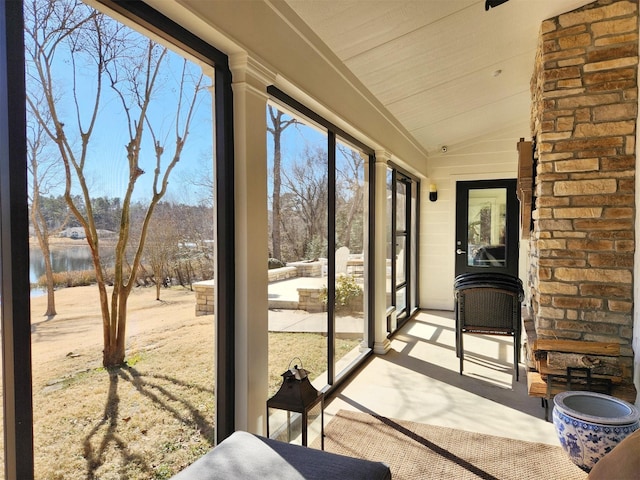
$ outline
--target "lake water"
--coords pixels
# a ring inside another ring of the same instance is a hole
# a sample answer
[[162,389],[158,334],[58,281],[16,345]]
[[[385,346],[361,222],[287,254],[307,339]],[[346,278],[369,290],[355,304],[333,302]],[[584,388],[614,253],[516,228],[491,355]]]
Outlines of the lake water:
[[[51,252],[52,267],[54,272],[89,270],[94,269],[89,246],[79,240],[77,245],[59,246],[56,245]],[[41,276],[45,274],[44,258],[40,249],[32,245],[30,249],[30,260],[29,271],[30,283],[35,284]],[[32,296],[40,295],[44,293],[42,289],[32,288]],[[108,254],[106,257],[108,265],[112,264],[111,258]]]

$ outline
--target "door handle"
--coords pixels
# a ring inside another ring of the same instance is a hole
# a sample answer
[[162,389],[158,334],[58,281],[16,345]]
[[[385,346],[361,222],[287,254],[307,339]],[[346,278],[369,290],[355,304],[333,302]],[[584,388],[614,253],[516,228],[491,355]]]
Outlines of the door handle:
[[456,254],[461,255],[461,254],[465,254],[467,252],[465,251],[464,251],[459,248],[456,250]]

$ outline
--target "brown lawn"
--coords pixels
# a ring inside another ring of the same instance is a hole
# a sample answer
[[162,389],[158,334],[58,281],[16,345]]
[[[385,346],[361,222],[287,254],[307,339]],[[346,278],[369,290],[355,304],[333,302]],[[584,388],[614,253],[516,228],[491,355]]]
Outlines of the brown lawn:
[[[155,300],[155,288],[134,289],[129,301],[127,354],[128,366],[107,372],[101,365],[102,331],[96,286],[61,289],[56,294],[56,307],[59,314],[50,320],[41,315],[46,310],[45,297],[32,298],[32,338],[35,466],[37,479],[167,479],[212,448],[214,435],[214,338],[213,316],[195,317],[195,293],[182,288],[162,289],[160,302]],[[326,351],[326,338],[320,335],[270,333],[271,390],[278,387],[279,376],[296,352],[303,352],[311,365],[321,365]],[[339,352],[347,352],[357,345],[357,341],[339,341]]]

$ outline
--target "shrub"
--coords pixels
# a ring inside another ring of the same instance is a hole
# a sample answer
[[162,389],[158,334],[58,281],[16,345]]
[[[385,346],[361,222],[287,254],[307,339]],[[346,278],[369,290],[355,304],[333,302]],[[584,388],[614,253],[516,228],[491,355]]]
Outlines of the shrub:
[[[54,272],[53,276],[54,280],[54,285],[56,288],[63,287],[86,286],[95,283],[96,279],[94,270],[82,270],[80,271]],[[39,287],[43,288],[46,287],[46,276],[43,275],[39,278],[37,283]]]
[[362,288],[358,285],[354,276],[352,275],[342,275],[337,278],[336,287],[336,305],[339,307],[348,307],[353,306],[353,303],[361,298],[363,292]]
[[[358,285],[354,276],[352,275],[341,275],[337,277],[336,283],[335,302],[337,310],[343,309],[348,310],[355,309],[359,302],[363,294],[363,289]],[[320,298],[326,306],[328,300],[327,291],[327,287],[323,287]]]
[[268,261],[268,269],[272,269],[285,267],[286,265],[285,263],[278,259],[274,258],[269,258]]

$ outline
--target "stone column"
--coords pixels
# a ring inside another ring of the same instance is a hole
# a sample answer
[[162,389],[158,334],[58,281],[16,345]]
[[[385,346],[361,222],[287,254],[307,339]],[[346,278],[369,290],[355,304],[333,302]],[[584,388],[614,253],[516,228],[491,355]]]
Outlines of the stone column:
[[533,96],[532,130],[537,140],[538,165],[536,174],[534,228],[531,245],[532,269],[532,304],[537,336],[557,339],[620,343],[624,380],[632,378],[632,333],[634,248],[636,244],[634,218],[637,207],[635,186],[636,164],[636,124],[638,108],[638,2],[598,0],[578,9],[543,22],[532,86]]
[[387,296],[386,285],[387,281],[386,272],[386,244],[387,218],[386,211],[387,207],[386,188],[387,165],[392,154],[379,149],[376,153],[375,174],[375,229],[374,233],[375,241],[374,261],[375,267],[372,278],[374,285],[375,310],[374,327],[374,354],[386,354],[390,348],[390,343],[387,337],[387,323],[386,300]]
[[263,435],[266,430],[266,403],[268,391],[268,278],[267,269],[268,249],[267,194],[266,110],[267,100],[266,87],[273,82],[273,75],[246,54],[236,54],[229,59],[233,77],[235,154],[235,267],[236,274],[235,293],[235,343],[236,383],[235,428]]

